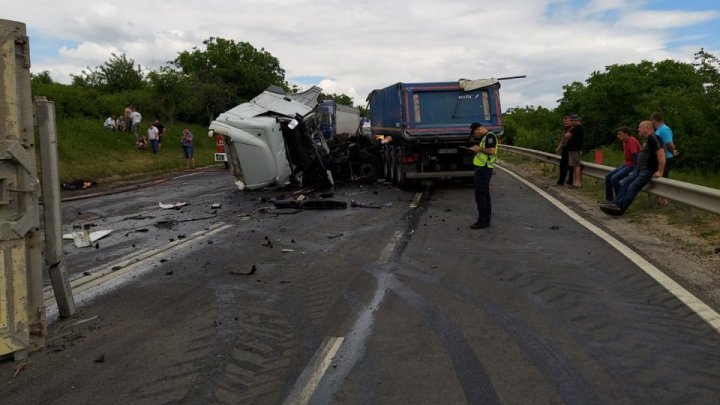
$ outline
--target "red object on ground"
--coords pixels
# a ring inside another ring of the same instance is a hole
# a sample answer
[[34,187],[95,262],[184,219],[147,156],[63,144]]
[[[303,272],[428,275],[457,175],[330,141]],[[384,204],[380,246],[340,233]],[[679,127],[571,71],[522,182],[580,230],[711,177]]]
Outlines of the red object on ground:
[[603,164],[603,151],[601,150],[595,150],[594,153],[594,163],[599,164]]

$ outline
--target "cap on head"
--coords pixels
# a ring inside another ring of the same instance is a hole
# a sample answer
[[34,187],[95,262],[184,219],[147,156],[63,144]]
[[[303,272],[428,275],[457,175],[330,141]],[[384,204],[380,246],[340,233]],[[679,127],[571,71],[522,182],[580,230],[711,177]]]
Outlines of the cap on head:
[[476,129],[483,126],[481,123],[475,122],[470,125],[470,133],[473,134]]
[[569,117],[570,120],[580,120],[580,116],[576,114],[571,114]]

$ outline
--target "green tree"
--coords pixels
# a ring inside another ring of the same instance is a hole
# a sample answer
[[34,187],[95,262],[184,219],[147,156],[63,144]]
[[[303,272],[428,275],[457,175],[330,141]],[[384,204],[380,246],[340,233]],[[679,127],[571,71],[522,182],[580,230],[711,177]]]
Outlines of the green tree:
[[285,72],[280,66],[279,60],[263,49],[258,50],[247,42],[238,42],[222,38],[212,37],[202,42],[206,49],[195,48],[191,51],[182,51],[172,63],[191,79],[193,96],[198,103],[202,104],[199,109],[204,110],[210,120],[214,118],[217,114],[258,95],[270,85],[276,85],[287,89],[284,78]]
[[124,53],[119,56],[113,53],[110,59],[101,66],[94,68],[87,67],[87,70],[82,70],[80,75],[71,75],[74,85],[94,88],[106,92],[118,92],[142,89],[145,84],[144,76],[140,65],[135,65],[134,59],[128,59]]
[[31,74],[31,82],[33,83],[50,84],[54,84],[56,83],[52,78],[49,71],[47,70],[43,70],[43,71],[37,74]]
[[179,118],[187,120],[191,118],[193,105],[191,94],[191,81],[187,76],[180,72],[169,67],[165,66],[156,71],[150,72],[148,76],[153,103],[152,108],[161,119],[169,125],[173,125],[175,119]]
[[334,93],[325,97],[335,100],[336,104],[348,106],[352,107],[353,105],[353,101],[351,97],[347,95],[343,94],[336,94]]

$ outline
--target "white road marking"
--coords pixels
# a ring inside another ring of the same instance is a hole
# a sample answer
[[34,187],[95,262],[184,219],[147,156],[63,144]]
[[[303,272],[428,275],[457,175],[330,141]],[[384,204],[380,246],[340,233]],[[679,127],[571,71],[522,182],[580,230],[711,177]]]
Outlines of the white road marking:
[[393,235],[389,243],[385,247],[381,253],[379,260],[380,264],[387,264],[403,234],[399,231],[396,231]]
[[[153,269],[153,263],[149,260],[161,254],[168,255],[176,252],[181,253],[186,251],[186,245],[194,242],[196,243],[213,235],[231,228],[233,224],[218,223],[213,225],[207,230],[200,230],[183,239],[168,243],[160,248],[149,249],[121,262],[108,265],[90,271],[91,275],[74,280],[70,283],[75,300],[78,305],[91,300],[96,297],[114,289],[135,277]],[[53,291],[50,289],[43,294],[44,303],[47,308],[48,323],[54,321],[57,317],[57,305]]]
[[[283,403],[288,404],[307,404],[319,385],[328,368],[328,366],[345,341],[345,337],[332,337],[325,345],[320,347],[296,381],[294,388]],[[388,283],[395,281],[393,275],[385,274],[378,277],[378,282],[373,299],[369,305],[360,312],[354,322],[347,340],[351,347],[363,347],[372,329],[374,314],[379,308],[386,295],[388,288]],[[403,235],[401,231],[396,231],[382,251],[378,260],[380,265],[387,264]],[[349,372],[358,356],[346,356],[339,368],[340,372]]]
[[283,404],[294,405],[303,405],[307,404],[312,396],[343,342],[344,337],[331,337],[327,342],[319,347],[306,368],[300,376],[294,388],[285,400]]
[[418,192],[415,196],[411,204],[410,203],[410,208],[417,208],[423,196],[423,193]]
[[543,190],[514,173],[504,168],[497,166],[497,167],[520,181],[535,191],[554,205],[567,215],[580,224],[604,240],[609,244],[634,263],[641,269],[665,288],[710,325],[714,329],[720,333],[720,314],[714,310],[637,253],[621,242],[609,234],[583,218],[561,202],[553,197]]

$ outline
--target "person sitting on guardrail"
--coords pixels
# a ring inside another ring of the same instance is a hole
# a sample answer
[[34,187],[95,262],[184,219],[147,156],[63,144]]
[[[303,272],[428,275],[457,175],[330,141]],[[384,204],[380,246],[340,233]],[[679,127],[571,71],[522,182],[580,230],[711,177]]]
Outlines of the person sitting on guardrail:
[[633,171],[637,164],[637,157],[641,149],[640,143],[631,133],[631,128],[624,126],[617,129],[617,139],[622,143],[624,158],[624,162],[605,176],[605,203],[612,204],[615,200],[614,196],[618,194],[620,190],[620,181],[626,177]]
[[634,199],[641,190],[646,185],[654,178],[662,177],[665,164],[665,151],[660,140],[654,132],[654,128],[651,121],[643,121],[639,124],[638,133],[644,142],[638,155],[637,166],[629,175],[620,182],[620,190],[617,195],[613,204],[604,204],[600,206],[601,210],[608,214],[618,216],[624,214]]

